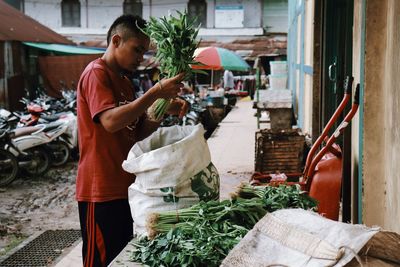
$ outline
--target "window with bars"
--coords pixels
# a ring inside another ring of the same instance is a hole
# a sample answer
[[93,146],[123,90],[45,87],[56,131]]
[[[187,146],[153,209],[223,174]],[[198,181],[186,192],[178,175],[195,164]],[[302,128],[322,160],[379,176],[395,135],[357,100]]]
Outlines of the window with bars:
[[62,20],[62,26],[65,27],[80,27],[81,25],[80,3],[79,0],[62,0],[61,4]]
[[142,17],[142,12],[143,6],[141,1],[137,0],[124,0],[123,5],[123,13],[126,14],[136,15],[140,17]]
[[191,17],[196,17],[198,25],[201,24],[202,29],[203,28],[207,27],[206,22],[207,24],[206,18],[207,20],[207,5],[205,0],[190,0],[188,4],[188,15]]

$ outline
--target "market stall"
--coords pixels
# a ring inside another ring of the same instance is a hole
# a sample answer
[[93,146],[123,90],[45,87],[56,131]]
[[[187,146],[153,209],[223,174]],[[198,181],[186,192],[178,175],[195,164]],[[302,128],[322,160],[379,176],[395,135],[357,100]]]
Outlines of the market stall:
[[[388,255],[379,254],[379,249],[368,250],[374,236],[381,232],[380,229],[337,222],[319,216],[315,211],[318,205],[317,200],[305,192],[301,184],[271,184],[259,186],[242,183],[236,188],[231,188],[231,199],[219,200],[220,178],[217,168],[212,164],[208,147],[198,126],[190,127],[175,126],[159,130],[146,139],[135,144],[123,164],[123,169],[136,175],[136,180],[129,188],[129,201],[137,235],[123,250],[110,266],[138,266],[139,263],[151,266],[221,266],[269,266],[273,265],[296,266],[296,258],[304,265],[310,262],[315,264],[309,266],[343,266],[359,256],[378,257],[384,261],[400,262],[398,248],[394,248]],[[241,248],[252,248],[258,253],[249,253],[244,257]],[[399,236],[390,234],[389,237],[394,244],[400,240]],[[179,28],[183,24],[174,18],[170,23]],[[165,108],[161,103],[156,111],[156,115]],[[344,233],[345,238],[337,238],[338,233]],[[297,258],[289,256],[289,251],[293,253]],[[165,18],[162,23],[169,23]],[[376,254],[368,254],[373,250]],[[151,20],[155,25],[157,20]],[[290,127],[286,125],[278,127]]]

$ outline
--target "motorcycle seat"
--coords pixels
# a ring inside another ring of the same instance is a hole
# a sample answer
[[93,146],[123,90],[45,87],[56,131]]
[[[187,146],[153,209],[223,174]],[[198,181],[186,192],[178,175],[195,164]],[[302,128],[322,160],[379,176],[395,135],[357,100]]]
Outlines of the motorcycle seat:
[[43,131],[46,132],[50,131],[59,127],[59,126],[64,124],[64,122],[56,121],[57,122],[48,123],[50,124],[45,124],[45,129],[44,127]]
[[56,115],[43,115],[40,117],[49,122],[52,122],[57,120],[61,117],[60,116],[59,114],[54,114]]

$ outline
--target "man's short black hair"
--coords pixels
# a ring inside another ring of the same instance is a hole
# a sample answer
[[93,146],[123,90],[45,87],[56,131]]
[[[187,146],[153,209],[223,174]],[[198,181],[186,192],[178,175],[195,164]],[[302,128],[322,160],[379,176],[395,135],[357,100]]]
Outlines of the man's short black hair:
[[146,26],[146,21],[140,17],[138,16],[131,15],[127,14],[129,15],[123,15],[117,18],[110,27],[107,34],[107,47],[111,41],[111,37],[118,32],[119,33],[120,33],[124,41],[132,37],[139,37],[137,36],[142,35],[147,36],[140,30],[145,28]]

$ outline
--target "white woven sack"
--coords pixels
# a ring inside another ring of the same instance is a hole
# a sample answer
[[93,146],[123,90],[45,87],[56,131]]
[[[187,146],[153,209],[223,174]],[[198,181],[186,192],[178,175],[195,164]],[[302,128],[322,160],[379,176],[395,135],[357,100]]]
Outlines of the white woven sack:
[[130,207],[135,227],[135,233],[139,235],[146,234],[145,228],[147,215],[153,212],[181,209],[191,206],[203,200],[219,199],[219,176],[217,170],[211,162],[211,158],[208,146],[204,137],[204,130],[201,124],[194,126],[176,126],[161,128],[144,140],[137,143],[133,146],[122,166],[124,170],[136,174],[136,180],[128,189]]
[[314,267],[331,266],[343,266],[352,260],[364,246],[379,230],[378,228],[369,228],[362,225],[355,225],[342,223],[330,220],[318,215],[319,214],[299,209],[286,209],[277,211],[268,214],[259,221],[254,227],[225,258],[221,266],[226,267],[231,267],[286,266],[294,267],[307,266]]

